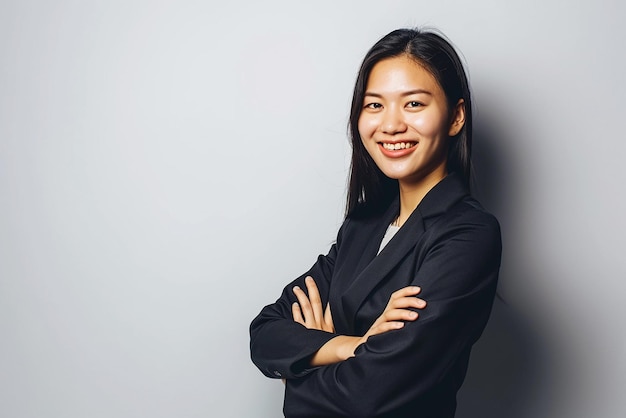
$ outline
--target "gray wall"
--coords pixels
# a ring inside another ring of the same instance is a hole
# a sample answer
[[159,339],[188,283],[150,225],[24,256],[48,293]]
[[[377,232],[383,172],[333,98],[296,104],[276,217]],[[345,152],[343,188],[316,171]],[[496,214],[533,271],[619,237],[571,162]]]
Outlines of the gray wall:
[[264,378],[249,361],[247,326],[262,306],[276,299],[283,285],[309,267],[328,248],[341,221],[349,151],[345,131],[351,89],[360,59],[375,40],[397,26],[431,25],[442,29],[465,54],[475,95],[478,196],[501,220],[505,246],[499,294],[491,322],[474,352],[466,384],[459,396],[459,417],[623,417],[626,410],[625,280],[626,210],[623,131],[626,63],[623,52],[625,6],[617,1],[431,1],[278,2],[142,1],[1,1],[0,10],[0,415],[4,417],[274,417],[280,415],[282,384]]

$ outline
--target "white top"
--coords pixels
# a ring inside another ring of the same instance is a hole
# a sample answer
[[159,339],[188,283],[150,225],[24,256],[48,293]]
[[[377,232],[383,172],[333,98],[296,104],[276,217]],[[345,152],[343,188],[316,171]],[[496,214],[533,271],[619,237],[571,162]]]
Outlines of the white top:
[[386,231],[379,248],[378,252],[379,254],[382,250],[395,235],[398,231],[400,227],[401,226],[389,225]]

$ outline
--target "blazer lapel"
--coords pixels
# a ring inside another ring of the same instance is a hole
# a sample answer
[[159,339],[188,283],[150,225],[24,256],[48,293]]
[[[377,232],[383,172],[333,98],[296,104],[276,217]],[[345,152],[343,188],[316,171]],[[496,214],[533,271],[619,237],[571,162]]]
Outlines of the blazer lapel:
[[348,329],[353,329],[356,314],[363,303],[380,282],[413,250],[425,231],[425,220],[445,212],[469,193],[455,174],[451,174],[438,183],[424,198],[397,233],[380,253],[376,255],[383,236],[390,223],[397,215],[399,208],[399,203],[395,202],[379,220],[373,237],[366,237],[371,241],[363,254],[359,264],[366,264],[356,270],[361,272],[347,289],[341,298],[345,317],[348,323]]
[[375,239],[371,239],[372,243],[366,254],[360,259],[367,265],[352,283],[342,297],[342,303],[348,324],[348,329],[354,329],[355,316],[361,305],[375,288],[388,274],[415,246],[424,231],[422,216],[416,209],[402,227],[380,253],[376,255],[385,231],[393,218],[381,222],[382,233]]

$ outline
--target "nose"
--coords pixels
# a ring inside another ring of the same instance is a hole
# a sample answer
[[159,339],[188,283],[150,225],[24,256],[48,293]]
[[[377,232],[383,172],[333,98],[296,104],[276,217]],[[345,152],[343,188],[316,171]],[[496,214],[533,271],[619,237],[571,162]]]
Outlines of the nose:
[[383,113],[380,128],[382,132],[389,134],[394,134],[404,132],[406,131],[407,127],[403,116],[401,110],[392,107],[386,109]]

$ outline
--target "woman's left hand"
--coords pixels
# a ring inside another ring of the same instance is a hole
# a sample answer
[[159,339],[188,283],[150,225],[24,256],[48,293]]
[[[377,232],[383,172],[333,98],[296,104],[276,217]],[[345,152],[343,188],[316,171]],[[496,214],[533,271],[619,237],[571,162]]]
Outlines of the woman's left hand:
[[293,287],[293,291],[298,300],[292,306],[292,313],[294,321],[310,329],[315,329],[333,333],[335,331],[329,304],[323,309],[319,291],[313,278],[307,275],[305,282],[307,289],[307,294],[298,286]]

